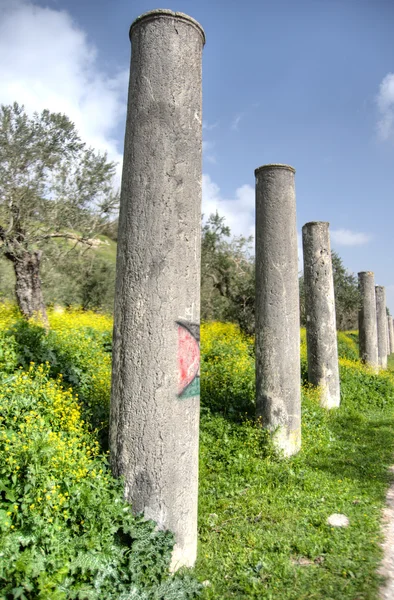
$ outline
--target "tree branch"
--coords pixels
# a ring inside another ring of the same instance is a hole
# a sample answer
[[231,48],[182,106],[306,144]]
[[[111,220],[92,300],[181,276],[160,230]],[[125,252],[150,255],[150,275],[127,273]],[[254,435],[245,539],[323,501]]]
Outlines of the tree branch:
[[65,239],[69,239],[85,245],[93,247],[101,244],[100,240],[93,238],[86,238],[70,233],[52,233],[44,235],[39,239],[61,238]]

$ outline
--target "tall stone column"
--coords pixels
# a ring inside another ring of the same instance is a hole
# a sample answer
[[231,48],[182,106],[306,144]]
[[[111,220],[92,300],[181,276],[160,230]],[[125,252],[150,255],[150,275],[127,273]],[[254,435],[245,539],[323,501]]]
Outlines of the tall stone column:
[[332,408],[340,406],[340,388],[338,358],[334,288],[329,229],[329,222],[309,222],[302,227],[303,243],[304,275],[306,320],[308,367],[308,376],[309,382],[320,387],[320,404],[326,408]]
[[394,321],[392,316],[390,316],[390,338],[391,342],[390,353],[394,353]]
[[202,175],[202,51],[205,39],[202,27],[189,16],[167,10],[157,10],[141,15],[130,27],[132,51],[120,208],[114,323],[112,386],[110,420],[110,459],[114,475],[125,477],[125,498],[131,502],[133,511],[157,522],[159,528],[174,531],[175,543],[171,569],[193,565],[196,559],[197,533],[199,394],[200,246]]
[[287,165],[274,164],[261,167],[255,170],[256,182],[256,404],[257,416],[262,417],[262,425],[274,432],[274,443],[287,456],[294,455],[301,447],[300,388],[300,339],[298,261],[295,190],[294,178],[295,170]]
[[358,272],[360,296],[359,325],[359,344],[361,361],[369,365],[377,371],[379,366],[378,359],[377,321],[376,312],[375,286],[374,281],[374,272]]
[[387,323],[386,300],[385,286],[375,286],[376,307],[377,319],[378,354],[378,360],[380,368],[387,369]]
[[390,319],[390,315],[387,315],[387,320],[386,318],[387,324],[387,356],[390,356],[391,352],[391,348],[392,342],[391,338]]

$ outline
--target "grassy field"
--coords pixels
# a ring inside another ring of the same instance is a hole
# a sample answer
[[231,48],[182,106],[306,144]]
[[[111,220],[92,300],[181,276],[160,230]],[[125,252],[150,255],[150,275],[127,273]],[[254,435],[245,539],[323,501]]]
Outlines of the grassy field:
[[[306,387],[303,391],[303,446],[300,455],[289,460],[279,460],[267,447],[266,441],[255,425],[235,423],[219,415],[205,415],[202,420],[201,437],[200,551],[197,572],[201,579],[208,579],[212,584],[205,589],[204,598],[335,599],[376,599],[379,582],[376,571],[380,556],[380,513],[388,483],[387,467],[393,462],[394,440],[393,386],[391,378],[369,374],[361,365],[354,366],[343,360],[342,371],[342,407],[329,415],[319,407],[314,392]],[[351,523],[347,529],[332,528],[326,524],[327,517],[334,513],[346,514]]]
[[[0,545],[4,561],[0,561],[0,600],[11,598],[97,598],[179,600],[200,597],[204,599],[275,599],[376,600],[379,581],[376,571],[380,558],[380,514],[389,480],[387,467],[394,461],[394,356],[387,372],[375,375],[357,361],[357,333],[339,334],[342,407],[329,413],[319,408],[316,391],[307,386],[305,332],[301,331],[301,358],[303,405],[302,452],[286,461],[273,452],[267,433],[254,422],[254,340],[243,337],[235,325],[212,323],[201,326],[201,412],[199,527],[199,558],[192,574],[168,578],[166,574],[172,537],[161,535],[132,517],[121,498],[121,487],[111,479],[105,452],[109,401],[112,321],[109,317],[78,311],[50,312],[51,331],[47,337],[39,327],[23,323],[14,309],[4,306],[0,311],[0,372],[2,385],[0,419]],[[332,513],[346,514],[350,523],[348,528],[332,528],[325,522]],[[65,450],[70,453],[68,461],[61,460]],[[205,583],[199,592],[196,580]]]

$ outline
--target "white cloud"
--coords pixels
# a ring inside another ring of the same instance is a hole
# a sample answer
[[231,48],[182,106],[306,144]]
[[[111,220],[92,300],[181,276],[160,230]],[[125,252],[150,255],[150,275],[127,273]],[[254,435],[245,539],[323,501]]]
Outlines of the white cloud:
[[334,244],[338,245],[347,246],[352,246],[363,245],[372,240],[372,235],[360,232],[354,232],[350,230],[344,229],[339,229],[337,230],[331,230],[330,234],[331,238]]
[[380,112],[380,118],[377,125],[378,134],[381,140],[386,140],[394,134],[394,73],[388,73],[382,81],[379,88],[379,92],[376,98],[379,114]]
[[[204,221],[206,221],[210,215],[217,211],[220,217],[225,217],[225,225],[229,225],[232,236],[238,236],[242,235],[246,237],[252,236],[255,240],[255,189],[251,186],[247,184],[241,186],[235,190],[234,198],[228,199],[222,197],[219,186],[214,182],[208,174],[203,174],[202,181],[202,211],[204,215]],[[302,238],[301,233],[297,232],[298,259],[298,267],[299,271],[303,271],[303,261]]]
[[241,120],[244,116],[244,113],[238,113],[240,114],[236,115],[232,122],[231,127],[232,130],[238,131],[238,127]]
[[236,236],[243,235],[247,237],[251,235],[255,236],[255,190],[250,185],[246,184],[236,189],[234,199],[229,199],[223,198],[220,192],[218,185],[212,181],[209,175],[204,174],[202,178],[202,210],[205,219],[217,211],[219,215],[225,217],[225,224],[229,226],[232,234]]
[[213,148],[215,147],[215,143],[211,141],[203,140],[202,144],[202,148],[204,156],[204,159],[211,163],[212,164],[217,164],[216,154],[212,152]]
[[39,7],[26,0],[0,0],[0,104],[10,104],[15,101],[24,105],[29,113],[47,108],[52,111],[65,113],[75,124],[83,140],[97,150],[106,151],[110,159],[120,163],[117,172],[120,177],[122,158],[115,135],[116,126],[125,120],[128,72],[122,71],[110,76],[99,67],[96,48],[88,42],[86,33],[77,26],[67,12],[48,8]]
[[208,124],[210,123],[204,121],[202,126],[203,130],[205,130],[209,131],[216,128],[218,126],[219,122],[216,122],[212,124]]

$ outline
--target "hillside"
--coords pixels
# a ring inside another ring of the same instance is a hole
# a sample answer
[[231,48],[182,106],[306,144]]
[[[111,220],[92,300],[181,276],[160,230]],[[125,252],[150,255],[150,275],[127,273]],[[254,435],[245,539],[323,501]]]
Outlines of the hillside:
[[[45,302],[49,305],[57,304],[64,305],[80,305],[90,309],[100,308],[105,311],[112,312],[113,306],[116,256],[117,246],[116,241],[104,235],[100,235],[95,237],[100,243],[96,246],[85,248],[75,248],[74,241],[57,239],[53,241],[44,254],[41,277]],[[4,258],[0,256],[0,300],[15,300],[14,290],[15,280],[12,264]]]

